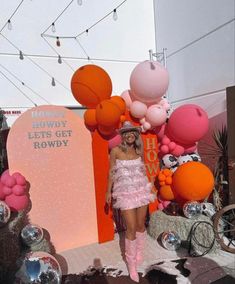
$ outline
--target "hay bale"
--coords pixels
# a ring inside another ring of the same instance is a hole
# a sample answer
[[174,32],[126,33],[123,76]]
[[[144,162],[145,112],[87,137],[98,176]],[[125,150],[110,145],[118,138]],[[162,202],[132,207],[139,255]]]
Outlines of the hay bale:
[[[207,222],[213,226],[213,223],[209,217],[201,215],[196,219],[189,219],[185,217],[179,216],[173,216],[165,214],[164,212],[159,210],[151,214],[150,219],[148,230],[150,236],[155,239],[159,239],[162,233],[166,231],[174,231],[178,234],[181,239],[182,243],[187,247],[189,244],[189,238],[191,229],[195,222],[202,221]],[[194,236],[198,242],[196,242],[192,238],[192,246],[193,246],[192,250],[198,254],[205,252],[206,248],[204,247],[209,247],[213,243],[214,237],[214,233],[213,228],[209,225],[204,223],[200,223],[194,232]],[[216,240],[211,248],[210,253],[215,253],[220,247]]]

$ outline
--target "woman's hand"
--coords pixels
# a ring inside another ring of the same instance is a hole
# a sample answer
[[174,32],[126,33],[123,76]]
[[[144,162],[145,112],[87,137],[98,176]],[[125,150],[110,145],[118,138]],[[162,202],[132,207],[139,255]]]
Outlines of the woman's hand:
[[106,202],[109,206],[111,203],[111,197],[112,199],[111,193],[112,192],[108,191],[106,193],[105,200],[106,198]]

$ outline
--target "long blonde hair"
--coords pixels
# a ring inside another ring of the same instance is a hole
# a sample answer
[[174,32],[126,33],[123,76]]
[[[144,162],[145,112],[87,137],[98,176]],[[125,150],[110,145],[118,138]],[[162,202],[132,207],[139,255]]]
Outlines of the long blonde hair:
[[120,145],[119,144],[119,148],[124,152],[127,152],[127,144],[125,140],[124,142],[123,136],[125,136],[125,134],[129,132],[133,132],[135,136],[134,146],[136,153],[136,154],[141,155],[143,154],[143,143],[140,133],[137,131],[129,130],[131,131],[125,131],[125,132],[121,134],[122,138],[122,141]]

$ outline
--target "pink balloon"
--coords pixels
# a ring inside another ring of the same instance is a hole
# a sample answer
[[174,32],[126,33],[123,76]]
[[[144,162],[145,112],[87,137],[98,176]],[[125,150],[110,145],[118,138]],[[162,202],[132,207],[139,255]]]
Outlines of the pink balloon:
[[13,173],[12,177],[16,178],[15,179],[17,184],[20,185],[25,186],[26,185],[26,181],[25,177],[21,174],[17,172],[15,173]]
[[2,190],[4,195],[6,196],[11,194],[12,192],[12,188],[9,187],[5,185],[5,187],[4,185]]
[[25,190],[26,188],[24,186],[20,185],[15,185],[12,189],[13,193],[18,196],[21,195],[25,194]]
[[145,121],[143,124],[144,131],[145,129],[146,131],[150,129],[151,129],[152,126],[151,125],[149,122]]
[[5,185],[9,187],[14,187],[12,186],[16,185],[16,181],[14,177],[9,175],[8,178],[7,176],[5,180],[4,178],[4,181]]
[[169,148],[169,150],[174,150],[176,147],[176,143],[174,142],[170,142],[168,146]]
[[179,107],[175,110],[174,110],[169,119],[167,126],[167,135],[172,138],[172,140],[181,144],[189,145],[193,144],[198,141],[207,133],[209,126],[209,122],[208,117],[206,113],[200,106],[192,104],[188,104]]
[[148,108],[148,109],[145,117],[148,122],[153,126],[159,126],[165,123],[167,118],[167,115],[166,110],[161,107],[157,105],[153,105]]
[[117,134],[117,135],[112,138],[113,139],[108,140],[108,145],[109,149],[111,149],[117,146],[121,143],[122,140],[121,135]]
[[147,106],[143,103],[138,101],[134,101],[130,106],[130,112],[132,116],[136,118],[140,118],[140,119],[144,117],[146,113],[147,109]]
[[128,90],[124,91],[121,95],[121,96],[124,100],[126,104],[126,107],[129,109],[132,102],[132,100],[130,94],[130,90]]
[[11,194],[5,198],[5,201],[9,207],[10,207],[11,211],[19,211],[27,208],[27,207],[29,203],[29,199],[27,195],[16,196],[15,194]]
[[9,172],[9,170],[5,170],[2,174],[0,178],[2,183],[5,184],[6,181],[10,175]]
[[133,91],[133,95],[138,100],[142,102],[151,103],[158,102],[160,97],[164,95],[168,87],[169,81],[169,76],[166,68],[159,63],[154,61],[145,61],[138,64],[134,69],[131,74],[130,79],[130,83],[131,91]]

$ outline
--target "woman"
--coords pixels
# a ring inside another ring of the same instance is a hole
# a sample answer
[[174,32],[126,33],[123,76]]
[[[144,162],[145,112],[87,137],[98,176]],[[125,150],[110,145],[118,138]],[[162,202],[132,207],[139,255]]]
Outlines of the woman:
[[145,222],[148,204],[153,201],[156,197],[155,193],[152,192],[152,185],[148,180],[146,173],[145,166],[143,162],[143,154],[142,143],[140,135],[141,128],[133,126],[130,121],[125,121],[123,126],[119,131],[122,137],[122,143],[118,146],[112,149],[110,155],[110,166],[108,186],[106,197],[106,202],[110,205],[112,196],[113,200],[113,208],[120,208],[120,209],[126,225],[125,242],[125,254],[129,272],[131,279],[139,283],[139,277],[137,271],[137,267],[143,260],[143,248],[146,237]]

